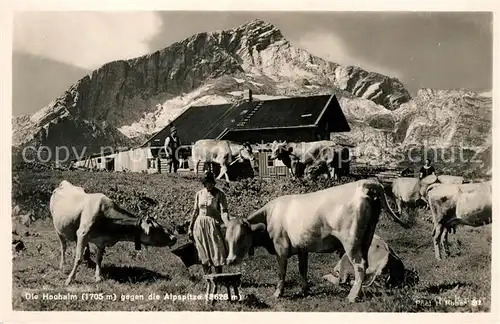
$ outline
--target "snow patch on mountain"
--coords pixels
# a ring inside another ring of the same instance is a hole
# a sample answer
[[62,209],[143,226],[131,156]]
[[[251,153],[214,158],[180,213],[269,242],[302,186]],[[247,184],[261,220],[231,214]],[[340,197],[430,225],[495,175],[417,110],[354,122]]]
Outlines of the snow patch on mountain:
[[[129,138],[134,138],[140,136],[150,136],[167,126],[176,118],[189,108],[193,106],[200,106],[226,104],[243,99],[244,91],[232,91],[226,94],[220,93],[218,86],[217,81],[224,82],[216,79],[215,82],[201,87],[189,93],[167,100],[162,104],[158,104],[155,111],[144,115],[144,117],[130,125],[126,125],[117,129]],[[253,100],[269,100],[287,98],[286,96],[282,96],[261,94],[252,94]],[[236,82],[240,84],[247,81],[243,79],[233,78]]]
[[200,91],[195,91],[186,95],[177,97],[166,101],[162,104],[157,106],[157,111],[147,114],[137,122],[130,125],[118,128],[124,135],[130,138],[146,135],[151,135],[161,130],[190,107],[194,106],[217,105],[231,103],[228,99],[224,97],[216,95],[204,95],[200,97],[196,97],[200,94]]

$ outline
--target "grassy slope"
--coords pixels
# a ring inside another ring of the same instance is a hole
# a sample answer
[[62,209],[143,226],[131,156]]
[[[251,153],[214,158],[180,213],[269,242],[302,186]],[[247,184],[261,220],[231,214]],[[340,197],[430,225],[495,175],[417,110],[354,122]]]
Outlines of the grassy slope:
[[[450,236],[452,258],[442,262],[435,261],[430,235],[432,225],[422,220],[424,211],[418,211],[416,224],[411,230],[405,230],[383,216],[376,230],[401,257],[406,267],[415,269],[421,279],[417,285],[399,289],[369,289],[360,303],[350,304],[345,301],[350,287],[334,287],[320,277],[331,272],[338,259],[336,255],[311,255],[309,265],[309,279],[312,284],[312,296],[304,298],[299,295],[297,257],[290,258],[287,276],[288,287],[283,298],[277,301],[272,297],[277,277],[277,265],[275,259],[259,248],[254,257],[246,259],[240,267],[228,269],[243,272],[241,292],[245,297],[244,302],[233,304],[221,302],[210,307],[199,301],[147,301],[148,294],[201,294],[206,291],[200,266],[185,268],[179,259],[166,249],[150,248],[135,252],[132,243],[121,243],[107,250],[103,260],[105,281],[98,284],[94,282],[92,269],[82,265],[73,284],[68,288],[64,288],[64,281],[72,265],[74,245],[70,245],[67,254],[66,273],[57,271],[59,259],[59,243],[48,218],[47,202],[51,191],[63,178],[85,187],[87,191],[103,191],[133,211],[137,196],[143,194],[158,200],[161,206],[152,211],[166,224],[182,222],[190,210],[193,193],[202,186],[192,177],[169,177],[165,175],[126,174],[110,173],[56,172],[37,173],[19,172],[13,191],[13,199],[25,211],[31,210],[39,219],[27,228],[18,225],[17,230],[27,249],[13,256],[13,306],[15,310],[99,310],[148,311],[160,310],[329,311],[425,312],[432,311],[490,311],[491,253],[491,225],[477,229],[460,228],[455,235]],[[290,180],[268,182],[246,181],[220,186],[227,192],[232,216],[244,216],[274,197],[285,193],[315,190],[324,183],[303,188]],[[79,295],[83,292],[99,292],[117,295],[118,301],[64,301],[26,300],[24,294],[29,291],[39,294],[72,292]],[[457,298],[483,299],[480,307],[457,307],[441,305],[417,305],[416,300],[434,302],[438,297],[453,299]],[[143,295],[146,300],[120,301],[122,295]],[[187,239],[182,237],[179,245]]]

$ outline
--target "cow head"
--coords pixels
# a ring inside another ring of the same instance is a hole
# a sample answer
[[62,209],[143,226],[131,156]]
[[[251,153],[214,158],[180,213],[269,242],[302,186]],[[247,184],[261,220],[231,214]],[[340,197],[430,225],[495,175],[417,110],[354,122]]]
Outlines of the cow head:
[[177,240],[175,236],[167,230],[162,227],[156,220],[156,217],[145,216],[140,218],[137,224],[138,230],[138,234],[136,238],[136,249],[140,250],[140,244],[159,247],[173,246]]
[[389,251],[388,260],[386,265],[383,270],[383,274],[387,275],[385,282],[386,287],[392,287],[399,286],[407,280],[406,276],[406,270],[402,261],[393,250],[389,246]]
[[307,178],[314,179],[318,179],[321,175],[325,174],[327,175],[329,171],[329,169],[326,161],[320,160],[312,164],[312,165],[305,168],[304,173],[305,174]]
[[374,235],[368,254],[368,261],[369,267],[367,271],[368,276],[365,279],[368,284],[369,285],[375,281],[379,276],[384,279],[384,283],[387,287],[397,285],[403,282],[404,278],[405,270],[403,263],[397,254],[389,246],[383,239],[376,235]]
[[[401,260],[393,250],[388,245],[384,240],[377,235],[374,235],[368,253],[368,266],[363,283],[364,286],[371,286],[377,279],[381,278],[386,287],[397,285],[404,281],[405,269]],[[346,253],[344,254],[341,259],[334,268],[335,278],[343,280],[347,279],[347,275],[354,275],[352,264],[347,259]]]
[[288,168],[295,169],[297,161],[292,161],[293,149],[293,148],[288,146],[287,142],[278,142],[274,141],[271,145],[271,154],[270,159],[273,160],[277,159],[282,161],[284,165],[288,167]]
[[228,244],[229,253],[226,261],[228,265],[235,265],[240,263],[247,253],[251,256],[253,253],[253,244],[252,240],[253,232],[259,232],[264,231],[266,227],[263,223],[251,224],[246,219],[233,219],[228,222],[226,232],[226,240]]
[[294,150],[290,147],[288,147],[287,141],[281,142],[274,141],[271,145],[271,157],[269,157],[273,160],[276,159],[283,159],[284,157],[288,157],[292,152]]
[[238,159],[243,160],[249,160],[253,168],[255,165],[255,159],[251,145],[249,143],[245,143],[241,146],[243,146],[240,150],[238,154]]

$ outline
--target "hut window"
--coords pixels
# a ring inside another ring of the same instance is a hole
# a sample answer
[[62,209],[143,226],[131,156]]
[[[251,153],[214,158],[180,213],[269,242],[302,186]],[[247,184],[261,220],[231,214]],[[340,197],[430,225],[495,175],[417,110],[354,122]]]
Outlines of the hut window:
[[274,159],[273,161],[270,157],[272,156],[269,154],[268,153],[267,166],[269,167],[273,167],[274,165]]

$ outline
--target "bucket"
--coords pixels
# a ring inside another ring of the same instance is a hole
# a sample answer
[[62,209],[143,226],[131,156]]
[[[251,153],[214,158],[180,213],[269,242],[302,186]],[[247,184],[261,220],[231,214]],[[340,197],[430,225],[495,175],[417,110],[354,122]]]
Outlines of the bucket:
[[195,246],[193,242],[188,242],[171,251],[172,253],[180,258],[186,267],[190,268],[189,267],[196,264],[201,264],[199,260],[197,251]]

